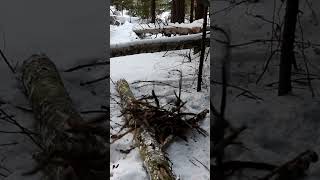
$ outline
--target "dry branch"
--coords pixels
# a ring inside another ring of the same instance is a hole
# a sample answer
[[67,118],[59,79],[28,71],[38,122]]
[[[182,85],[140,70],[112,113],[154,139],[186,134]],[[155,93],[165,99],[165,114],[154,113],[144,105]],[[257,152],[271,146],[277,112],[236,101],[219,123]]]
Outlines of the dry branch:
[[220,152],[224,151],[225,148],[229,145],[239,136],[241,132],[245,130],[247,128],[244,126],[240,128],[235,130],[235,131],[228,136],[223,139],[224,140],[219,141],[213,149],[212,152],[212,156],[210,157],[216,157]]
[[316,152],[309,150],[306,151],[298,155],[297,157],[290,161],[280,166],[264,177],[259,180],[268,180],[272,178],[273,176],[277,176],[275,180],[289,180],[299,178],[304,175],[306,171],[309,168],[310,164],[318,161],[318,156]]
[[101,62],[91,63],[80,65],[70,68],[64,71],[65,72],[70,72],[78,70],[83,68],[87,68],[95,66],[103,66],[108,65],[111,63],[108,61],[104,61],[106,62]]
[[11,64],[9,62],[7,58],[1,49],[0,50],[0,54],[3,59],[10,69],[12,73],[15,73],[15,71]]
[[[136,129],[135,138],[135,142],[138,148],[148,172],[152,180],[175,180],[175,177],[172,171],[170,163],[166,154],[162,150],[161,146],[158,141],[155,140],[155,134],[148,131],[145,126],[141,126],[140,128]],[[130,88],[128,83],[124,80],[119,80],[117,83],[117,90],[120,96],[121,100],[122,109],[131,108],[134,104],[135,98]],[[133,119],[131,114],[127,113],[125,117],[129,124],[134,124],[135,119]]]
[[[200,134],[207,136],[207,132],[199,126],[199,122],[206,118],[206,114],[210,111],[204,110],[197,114],[185,112],[181,112],[181,108],[185,105],[186,102],[180,99],[181,89],[181,78],[179,84],[179,96],[175,93],[177,100],[171,108],[165,108],[159,104],[159,100],[154,90],[151,97],[154,101],[155,105],[148,101],[149,97],[140,99],[136,99],[131,91],[128,83],[122,79],[115,84],[121,100],[120,105],[122,109],[122,115],[125,121],[120,130],[117,134],[111,136],[114,141],[118,140],[126,134],[134,131],[134,141],[139,150],[145,165],[152,180],[168,180],[175,179],[174,175],[171,171],[171,167],[170,162],[164,151],[168,144],[176,137],[178,137],[186,141],[188,140],[185,135],[188,130],[195,130]],[[121,134],[119,133],[127,127],[127,131]]]

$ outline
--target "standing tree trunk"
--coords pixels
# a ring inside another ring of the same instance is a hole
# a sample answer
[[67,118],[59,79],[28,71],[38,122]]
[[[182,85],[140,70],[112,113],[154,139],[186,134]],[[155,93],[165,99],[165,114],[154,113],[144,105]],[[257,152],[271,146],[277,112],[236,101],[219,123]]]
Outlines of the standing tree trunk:
[[280,96],[288,94],[292,89],[291,82],[291,67],[294,62],[295,58],[294,53],[294,48],[295,32],[297,20],[297,16],[299,9],[299,0],[287,0],[285,19],[284,28],[282,38],[281,56],[280,63],[279,80],[278,95]]
[[[97,127],[90,124],[81,117],[74,107],[55,66],[46,55],[33,55],[23,63],[22,77],[22,81],[28,97],[31,103],[35,118],[37,120],[35,124],[40,135],[40,139],[43,151],[43,156],[39,157],[41,166],[35,169],[43,169],[47,179],[52,180],[62,179],[83,180],[104,180],[107,176],[108,172],[106,172],[109,154],[108,149],[108,138],[102,138],[103,136],[107,137],[107,130],[97,137]],[[50,163],[59,161],[60,165],[56,163]],[[42,159],[47,159],[44,163]],[[42,164],[48,164],[47,166]],[[33,174],[29,172],[27,174]]]
[[206,34],[207,30],[206,32],[207,20],[207,15],[208,7],[205,7],[204,13],[203,16],[204,21],[203,22],[202,36],[201,51],[200,57],[199,70],[198,74],[197,89],[198,92],[201,91],[202,77],[203,66],[205,53],[205,46],[206,48],[205,44]]
[[177,23],[182,23],[184,22],[185,14],[185,0],[173,0],[172,2],[171,17],[171,21],[172,23],[179,22]]
[[176,20],[176,5],[175,0],[172,0],[171,3],[171,14],[170,19],[173,24]]
[[192,23],[194,19],[194,2],[195,4],[194,0],[191,0],[190,11],[190,22]]
[[203,0],[196,0],[195,16],[195,20],[202,19],[203,17],[204,12],[205,10],[205,6],[203,2]]
[[151,8],[150,13],[151,11],[151,23],[155,23],[156,15],[156,11],[155,13],[156,9],[156,0],[151,0]]

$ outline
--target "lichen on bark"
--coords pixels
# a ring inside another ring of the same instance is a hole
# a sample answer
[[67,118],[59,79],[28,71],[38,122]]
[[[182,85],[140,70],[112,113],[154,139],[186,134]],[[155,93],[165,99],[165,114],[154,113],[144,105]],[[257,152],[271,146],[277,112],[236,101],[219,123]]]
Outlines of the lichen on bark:
[[[160,145],[155,138],[155,136],[152,132],[148,131],[146,127],[140,125],[135,131],[134,141],[136,145],[139,149],[139,152],[142,158],[151,180],[175,180],[176,178],[172,171],[171,165],[169,160],[166,154],[162,149]],[[120,96],[122,109],[125,110],[130,106],[134,106],[135,97],[130,89],[129,85],[126,80],[122,79],[116,82],[116,87],[118,92]],[[126,113],[125,118],[128,122],[133,124],[135,120],[131,117],[130,113]]]
[[[35,119],[36,128],[39,132],[40,136],[40,142],[43,147],[43,155],[52,157],[47,162],[48,165],[43,169],[47,179],[54,180],[67,179],[72,177],[76,180],[88,180],[90,179],[101,180],[106,178],[108,173],[106,172],[107,166],[107,158],[109,155],[108,141],[99,135],[92,133],[90,130],[86,131],[84,129],[92,128],[80,115],[77,111],[69,95],[64,86],[63,82],[55,65],[46,55],[33,55],[23,63],[22,74],[22,82],[32,107]],[[50,163],[52,162],[60,162],[58,163]]]

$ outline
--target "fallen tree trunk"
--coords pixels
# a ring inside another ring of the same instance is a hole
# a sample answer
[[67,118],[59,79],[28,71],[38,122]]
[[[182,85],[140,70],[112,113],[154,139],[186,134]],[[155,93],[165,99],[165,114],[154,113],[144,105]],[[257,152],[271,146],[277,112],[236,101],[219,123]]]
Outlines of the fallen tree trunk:
[[[107,131],[103,132],[102,129],[87,122],[81,117],[74,107],[55,66],[46,55],[33,55],[23,63],[22,76],[22,81],[27,95],[31,103],[35,118],[37,120],[35,124],[40,135],[40,141],[43,149],[42,156],[38,158],[39,163],[39,167],[35,168],[34,172],[28,174],[34,173],[39,170],[43,170],[45,175],[45,179],[56,180],[70,179],[75,180],[103,180],[108,176],[107,167],[109,153]],[[102,138],[105,134],[106,138]]]
[[[167,156],[162,150],[160,145],[155,138],[154,134],[147,130],[147,127],[142,126],[138,128],[137,127],[134,138],[135,143],[139,149],[140,155],[143,160],[146,167],[151,180],[174,180],[176,179],[172,171],[170,163]],[[119,80],[117,83],[117,90],[120,96],[121,100],[121,105],[124,110],[133,105],[133,101],[135,101],[135,97],[130,89],[129,84],[124,80]],[[130,114],[125,114],[125,118],[130,122],[127,123],[134,123],[134,120]]]
[[[138,35],[136,36],[142,37],[146,34],[148,33],[153,34],[158,34],[160,33],[165,35],[166,36],[176,35],[176,34],[180,35],[184,35],[201,33],[202,31],[202,27],[200,26],[188,27],[184,27],[174,26],[170,25],[170,26],[157,27],[149,28],[139,28],[133,29],[133,33],[134,32]],[[207,27],[207,31],[210,31],[210,27]]]
[[[194,34],[194,35],[175,37],[169,38],[165,38],[153,40],[142,40],[134,42],[130,42],[121,44],[115,44],[110,46],[111,52],[111,57],[125,56],[130,55],[144,53],[150,53],[157,52],[174,50],[189,49],[196,47],[200,47],[201,45],[201,34]],[[208,33],[205,42],[206,46],[210,46],[210,36]]]

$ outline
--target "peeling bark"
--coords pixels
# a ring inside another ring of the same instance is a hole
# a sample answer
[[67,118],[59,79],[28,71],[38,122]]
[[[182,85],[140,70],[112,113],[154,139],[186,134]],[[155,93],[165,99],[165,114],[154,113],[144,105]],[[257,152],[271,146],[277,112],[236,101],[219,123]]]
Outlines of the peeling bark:
[[33,110],[36,121],[35,125],[41,136],[40,141],[43,147],[42,155],[46,156],[38,159],[47,159],[46,162],[40,162],[41,165],[48,164],[44,167],[37,167],[43,169],[46,177],[46,179],[55,180],[71,179],[78,180],[101,180],[107,178],[107,157],[109,156],[107,135],[103,138],[103,132],[97,133],[99,128],[90,124],[81,117],[73,105],[54,63],[50,61],[48,57],[44,55],[33,55],[23,63],[22,76],[22,81]]
[[[176,179],[172,171],[170,163],[168,158],[164,152],[163,152],[161,147],[159,143],[155,139],[155,135],[147,130],[148,129],[143,126],[136,130],[134,138],[135,143],[139,149],[140,154],[143,160],[151,180],[174,180]],[[123,109],[133,105],[132,103],[135,99],[134,95],[130,89],[129,84],[124,80],[119,80],[117,83],[117,90],[120,96],[121,100],[121,105]],[[134,123],[134,119],[130,118],[130,114],[125,114],[125,118],[132,121],[127,123]]]

